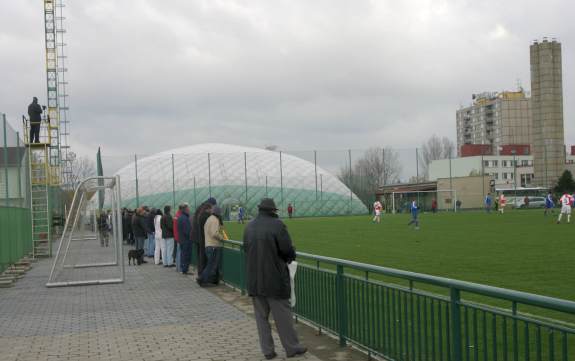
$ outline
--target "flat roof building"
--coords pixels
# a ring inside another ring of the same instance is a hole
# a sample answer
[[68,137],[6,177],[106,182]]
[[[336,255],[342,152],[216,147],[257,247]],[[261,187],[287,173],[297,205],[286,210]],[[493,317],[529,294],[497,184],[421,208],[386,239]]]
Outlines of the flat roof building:
[[[531,100],[521,88],[519,91],[487,92],[472,95],[473,104],[456,111],[457,142],[458,156],[479,155],[483,154],[498,155],[503,145],[517,144],[522,145],[532,145],[531,122]],[[470,147],[470,145],[483,145],[483,147]],[[478,154],[469,154],[475,150]]]

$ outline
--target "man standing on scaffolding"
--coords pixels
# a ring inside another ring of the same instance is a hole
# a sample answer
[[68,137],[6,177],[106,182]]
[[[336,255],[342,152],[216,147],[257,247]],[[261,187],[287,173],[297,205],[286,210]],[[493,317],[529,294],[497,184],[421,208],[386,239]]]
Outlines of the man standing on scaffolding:
[[38,103],[37,97],[33,97],[33,101],[28,107],[28,112],[30,123],[30,143],[40,143],[39,139],[41,119],[41,115],[45,106],[41,107]]

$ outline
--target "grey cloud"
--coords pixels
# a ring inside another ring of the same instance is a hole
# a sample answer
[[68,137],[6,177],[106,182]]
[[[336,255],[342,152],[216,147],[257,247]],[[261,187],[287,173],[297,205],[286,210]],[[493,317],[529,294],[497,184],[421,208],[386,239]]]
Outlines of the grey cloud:
[[[479,91],[514,89],[518,78],[529,89],[529,43],[543,36],[557,36],[563,45],[565,119],[567,144],[575,143],[575,128],[572,121],[575,110],[571,97],[575,90],[571,75],[575,59],[575,34],[570,17],[574,9],[568,1],[552,1],[543,8],[535,1],[366,1],[184,1],[102,0],[94,2],[70,2],[67,7],[73,145],[85,152],[94,152],[99,144],[110,154],[149,153],[197,142],[217,141],[257,146],[276,144],[285,149],[365,148],[384,144],[401,148],[419,146],[430,133],[455,137],[455,109],[470,102],[470,95]],[[0,58],[3,80],[11,89],[0,89],[0,108],[17,120],[32,94],[44,93],[41,9],[35,1],[29,0],[0,4],[0,46],[5,50]]]

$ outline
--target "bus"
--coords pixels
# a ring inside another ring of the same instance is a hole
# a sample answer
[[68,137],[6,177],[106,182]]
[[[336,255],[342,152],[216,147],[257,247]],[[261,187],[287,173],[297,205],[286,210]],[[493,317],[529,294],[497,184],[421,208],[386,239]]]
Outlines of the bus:
[[512,188],[496,188],[495,190],[497,197],[500,193],[504,194],[508,204],[514,208],[519,208],[523,205],[525,196],[532,197],[545,197],[549,189],[542,187],[517,187],[516,189]]

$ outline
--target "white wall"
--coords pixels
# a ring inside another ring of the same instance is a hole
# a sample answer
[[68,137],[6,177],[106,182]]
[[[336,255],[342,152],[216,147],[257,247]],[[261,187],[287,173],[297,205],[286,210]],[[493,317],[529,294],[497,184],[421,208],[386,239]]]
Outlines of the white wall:
[[[465,177],[470,175],[471,172],[476,172],[478,176],[481,172],[481,157],[464,157],[462,158],[455,158],[451,159],[451,177]],[[450,160],[447,159],[432,161],[429,167],[429,180],[434,181],[440,178],[449,178],[450,174]]]

